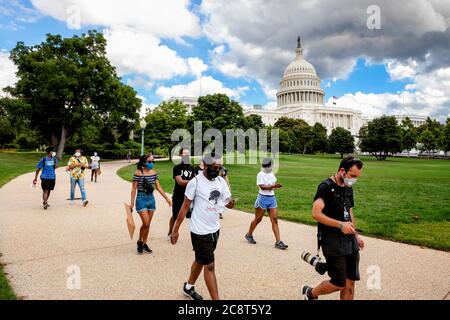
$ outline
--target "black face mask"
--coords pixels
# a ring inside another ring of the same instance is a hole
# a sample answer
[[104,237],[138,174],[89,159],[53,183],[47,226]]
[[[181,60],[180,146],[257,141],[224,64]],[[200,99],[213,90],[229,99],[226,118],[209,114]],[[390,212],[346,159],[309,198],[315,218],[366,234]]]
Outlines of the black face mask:
[[214,170],[209,166],[208,165],[206,172],[208,178],[210,179],[214,179],[218,177],[220,173],[220,170]]
[[190,156],[183,156],[182,159],[182,164],[187,165],[191,164],[190,163]]

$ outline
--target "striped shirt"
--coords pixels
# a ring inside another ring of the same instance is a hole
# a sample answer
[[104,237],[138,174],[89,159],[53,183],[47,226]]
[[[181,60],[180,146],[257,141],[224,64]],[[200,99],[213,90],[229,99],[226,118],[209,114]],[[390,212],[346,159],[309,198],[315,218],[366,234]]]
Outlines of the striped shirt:
[[154,175],[145,176],[141,176],[133,175],[133,182],[137,182],[138,183],[137,190],[140,192],[145,192],[145,190],[143,184],[144,179],[149,183],[152,185],[154,185],[158,179],[159,179],[157,174],[152,174]]

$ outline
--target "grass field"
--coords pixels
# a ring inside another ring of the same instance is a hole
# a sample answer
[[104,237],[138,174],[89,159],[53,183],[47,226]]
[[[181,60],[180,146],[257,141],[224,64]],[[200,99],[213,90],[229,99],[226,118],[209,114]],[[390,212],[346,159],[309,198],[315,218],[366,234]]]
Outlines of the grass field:
[[[449,251],[450,247],[450,161],[406,158],[395,158],[380,162],[373,158],[362,158],[365,164],[362,175],[354,189],[355,205],[354,210],[358,228],[363,230],[364,235],[372,236]],[[277,192],[279,215],[282,219],[309,224],[316,224],[311,217],[311,210],[314,194],[319,183],[336,172],[340,159],[333,156],[316,156],[284,155],[280,158],[280,169],[277,175],[278,181],[285,186]],[[248,212],[253,212],[253,205],[257,194],[256,177],[260,167],[256,165],[228,165],[233,197],[240,197],[236,208]],[[156,163],[155,169],[159,173],[161,183],[166,192],[171,193],[173,189],[172,170],[172,163],[168,162]],[[129,181],[135,169],[135,165],[120,169],[118,175]]]

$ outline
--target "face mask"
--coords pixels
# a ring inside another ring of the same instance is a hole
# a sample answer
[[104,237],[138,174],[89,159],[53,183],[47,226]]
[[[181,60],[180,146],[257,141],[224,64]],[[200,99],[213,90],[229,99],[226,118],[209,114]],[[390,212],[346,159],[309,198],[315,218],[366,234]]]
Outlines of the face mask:
[[183,156],[182,159],[182,164],[186,164],[184,165],[190,164],[190,156]]
[[218,177],[220,172],[220,170],[213,170],[209,165],[206,172],[209,179],[214,179]]
[[356,185],[357,179],[355,178],[349,178],[343,177],[344,183],[346,187],[352,187],[355,183]]
[[51,156],[54,157],[56,156],[56,152],[51,152]]
[[97,154],[98,153],[94,152],[94,156],[97,156]]
[[152,163],[148,163],[147,162],[146,167],[148,170],[152,170],[154,168],[154,164]]
[[81,153],[80,152],[76,152],[75,155],[76,157],[80,157],[81,155]]
[[272,167],[268,167],[264,168],[263,166],[263,170],[265,173],[269,173],[272,172]]

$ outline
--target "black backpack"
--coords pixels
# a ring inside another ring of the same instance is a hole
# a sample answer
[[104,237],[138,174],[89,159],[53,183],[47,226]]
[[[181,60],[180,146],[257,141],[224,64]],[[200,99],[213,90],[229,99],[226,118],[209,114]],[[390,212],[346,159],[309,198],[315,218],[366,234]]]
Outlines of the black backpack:
[[154,192],[154,188],[152,184],[147,181],[144,174],[143,169],[141,169],[141,171],[143,179],[143,186],[144,192],[148,195]]

